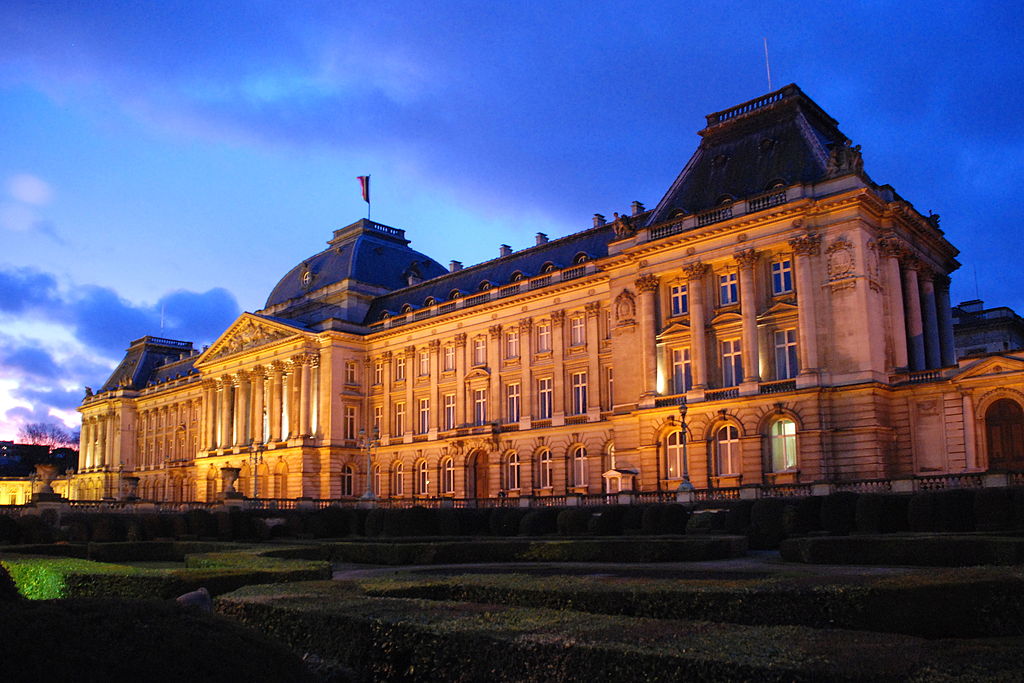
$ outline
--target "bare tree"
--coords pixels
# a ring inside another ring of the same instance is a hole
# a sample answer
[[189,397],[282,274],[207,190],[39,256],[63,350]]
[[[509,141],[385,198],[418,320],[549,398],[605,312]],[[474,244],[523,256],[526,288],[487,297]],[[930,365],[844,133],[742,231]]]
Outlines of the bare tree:
[[19,440],[24,443],[47,446],[50,450],[61,447],[73,447],[77,446],[77,440],[70,431],[59,425],[51,423],[28,423],[19,428]]

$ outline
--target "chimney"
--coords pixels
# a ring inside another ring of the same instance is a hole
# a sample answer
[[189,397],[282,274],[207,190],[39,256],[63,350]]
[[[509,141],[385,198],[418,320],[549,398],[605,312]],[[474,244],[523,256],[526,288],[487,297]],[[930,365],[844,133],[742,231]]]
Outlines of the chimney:
[[450,262],[449,268],[450,272],[455,272],[461,270],[463,266],[462,262],[454,260]]
[[535,237],[536,241],[535,244],[540,245],[548,243],[548,236],[544,233],[538,232]]
[[510,246],[505,244],[501,244],[499,248],[499,257],[503,257],[508,256],[512,254],[512,250]]
[[632,213],[633,216],[636,216],[644,212],[645,210],[644,204],[639,201],[633,201],[631,205]]
[[595,213],[593,217],[593,227],[600,227],[606,224],[606,220],[604,215],[597,213]]

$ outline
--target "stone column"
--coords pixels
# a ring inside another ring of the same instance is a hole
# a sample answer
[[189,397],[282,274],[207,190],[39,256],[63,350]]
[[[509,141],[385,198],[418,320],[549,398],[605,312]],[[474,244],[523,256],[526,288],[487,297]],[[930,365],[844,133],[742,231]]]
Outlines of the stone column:
[[92,431],[92,426],[89,420],[83,419],[80,437],[80,454],[79,471],[85,470],[88,466],[91,449]]
[[466,364],[466,359],[465,357],[467,338],[465,333],[458,333],[455,335],[456,357],[456,426],[466,424],[466,390],[465,386]]
[[310,435],[311,391],[312,386],[311,377],[311,357],[307,355],[303,355],[298,358],[300,365],[299,373],[300,377],[298,389],[299,403],[299,426],[297,435],[301,437],[307,437]]
[[235,432],[235,445],[247,445],[249,438],[249,420],[251,412],[251,380],[248,372],[238,372],[237,377],[237,388],[235,417],[236,421]]
[[107,417],[107,424],[105,444],[103,459],[103,465],[114,465],[114,452],[115,442],[118,436],[117,415],[111,415]]
[[553,424],[562,424],[564,419],[564,407],[567,384],[563,369],[564,353],[564,326],[565,314],[564,310],[551,311],[553,374]]
[[229,377],[223,377],[220,381],[219,392],[220,390],[220,407],[218,425],[218,441],[217,446],[224,449],[230,445],[232,438],[231,430],[233,422],[231,413],[232,409],[232,385]]
[[502,393],[500,387],[501,350],[503,329],[499,323],[488,328],[487,362],[490,375],[488,390],[487,417],[488,422],[501,421],[501,416],[503,412],[501,408]]
[[708,270],[708,266],[700,261],[684,267],[684,272],[687,279],[687,290],[689,301],[689,313],[691,341],[691,367],[692,379],[694,388],[701,389],[706,388],[708,383],[707,374],[708,363],[706,334],[705,330],[706,324],[704,278]]
[[900,269],[900,260],[906,253],[906,247],[899,239],[893,236],[885,236],[878,241],[880,252],[884,260],[887,299],[891,320],[893,352],[893,367],[898,368],[905,368],[908,363],[908,356],[906,328],[906,320],[903,301],[902,280]]
[[817,233],[809,233],[794,238],[789,241],[794,253],[797,286],[798,308],[798,354],[800,366],[800,374],[814,374],[818,369],[816,304],[820,289],[815,287],[812,269],[814,259],[820,252],[821,235]]
[[741,350],[744,374],[743,382],[760,382],[759,367],[759,346],[757,336],[757,311],[754,270],[759,254],[754,249],[747,249],[737,253],[734,257],[739,269],[739,278],[741,317],[741,330],[742,346]]
[[940,342],[941,346],[941,366],[946,367],[955,365],[957,361],[952,320],[950,298],[950,277],[942,274],[936,274],[934,278]]
[[588,412],[600,413],[600,398],[601,394],[599,361],[600,345],[599,317],[602,309],[599,302],[591,302],[585,305],[586,317],[586,345],[588,357],[588,385],[587,406]]
[[640,358],[642,383],[641,397],[649,397],[655,395],[657,384],[657,360],[656,337],[656,299],[659,283],[658,278],[650,274],[640,276],[635,282],[636,288],[640,294],[639,316],[640,328],[640,341],[641,347],[636,350]]
[[533,396],[534,380],[530,369],[533,363],[533,341],[532,334],[533,324],[531,318],[525,318],[519,321],[520,347],[521,361],[520,365],[521,371],[521,396],[520,410],[521,420],[532,419],[533,411]]
[[418,430],[418,406],[415,401],[414,394],[414,387],[416,379],[418,376],[418,369],[416,361],[416,346],[410,345],[403,349],[406,367],[405,392],[406,414],[403,437],[407,435],[411,435]]
[[202,436],[200,442],[201,449],[206,450],[213,449],[215,442],[215,405],[216,393],[215,384],[212,380],[206,379],[202,381],[203,391],[203,419],[201,427],[201,432]]
[[383,368],[382,389],[384,398],[381,431],[381,437],[386,436],[389,438],[393,435],[392,424],[394,417],[394,411],[391,398],[393,363],[393,355],[391,351],[384,351],[380,357],[383,364]]
[[250,374],[252,381],[252,410],[250,420],[250,441],[254,443],[260,444],[264,443],[265,438],[264,431],[264,402],[266,373],[264,368],[256,366]]
[[431,365],[430,372],[430,392],[429,396],[430,404],[429,431],[434,434],[438,431],[440,422],[439,420],[440,414],[443,409],[443,402],[438,394],[438,378],[440,374],[442,360],[440,354],[440,340],[435,339],[428,342],[428,350]]
[[910,360],[909,365],[911,370],[924,370],[926,363],[924,333],[918,277],[918,268],[922,265],[915,257],[907,257],[903,264],[903,289],[909,354]]
[[275,443],[281,441],[282,419],[282,405],[283,383],[284,368],[282,362],[276,361],[271,364],[270,378],[271,382],[269,419],[270,435],[270,442]]
[[924,267],[918,271],[918,278],[921,289],[921,304],[924,332],[926,367],[931,368],[942,367],[940,338],[934,282],[934,273],[930,268]]

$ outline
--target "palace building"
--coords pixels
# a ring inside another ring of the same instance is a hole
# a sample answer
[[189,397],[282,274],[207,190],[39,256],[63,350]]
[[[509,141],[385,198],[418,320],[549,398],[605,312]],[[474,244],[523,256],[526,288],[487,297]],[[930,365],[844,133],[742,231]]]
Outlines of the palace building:
[[497,258],[474,266],[444,265],[411,248],[403,230],[363,219],[334,232],[326,247],[286,272],[260,311],[245,313],[201,353],[188,342],[150,337],[135,340],[108,381],[84,399],[80,470],[69,490],[79,500],[118,496],[125,478],[137,478],[139,498],[157,500],[215,500],[224,493],[225,472],[240,472],[237,489],[250,498],[356,499],[370,486],[379,499],[508,498],[696,488],[723,491],[1024,468],[1024,354],[1008,352],[956,361],[948,277],[959,265],[935,215],[923,216],[890,186],[875,183],[865,171],[860,150],[798,86],[792,85],[708,117],[697,149],[653,210],[637,202],[611,220],[596,214],[591,228],[555,240],[537,232],[535,245],[516,251],[502,244]]

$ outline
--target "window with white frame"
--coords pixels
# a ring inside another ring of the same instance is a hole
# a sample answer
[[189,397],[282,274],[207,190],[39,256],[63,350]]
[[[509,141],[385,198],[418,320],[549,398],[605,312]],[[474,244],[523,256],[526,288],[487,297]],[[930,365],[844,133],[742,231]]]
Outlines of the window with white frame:
[[487,360],[486,338],[482,336],[473,338],[472,355],[473,365],[485,365]]
[[581,315],[570,317],[570,324],[569,328],[570,336],[570,346],[581,346],[586,343],[585,318]]
[[673,391],[678,394],[692,390],[692,372],[691,353],[689,347],[683,347],[681,348],[675,348],[671,350]]
[[776,374],[777,379],[790,379],[796,377],[799,371],[797,352],[797,331],[794,327],[788,329],[774,331]]
[[738,277],[736,271],[732,271],[719,275],[719,303],[724,306],[737,303],[738,299]]
[[537,479],[539,488],[551,488],[553,485],[553,463],[551,449],[545,448],[538,453],[538,475]]
[[772,423],[770,430],[770,472],[780,472],[795,469],[797,465],[796,438],[796,425],[794,421],[784,417]]
[[444,346],[443,353],[443,371],[454,371],[456,363],[456,348],[454,344],[448,344]]
[[345,361],[345,383],[351,385],[357,384],[357,365],[356,361]]
[[374,365],[374,384],[379,385],[383,383],[383,363],[378,361]]
[[742,382],[743,378],[743,372],[740,339],[733,339],[731,340],[722,340],[721,345],[722,371],[722,386],[727,387],[736,386]]
[[352,440],[356,439],[357,431],[356,424],[357,426],[356,406],[347,405],[344,407],[343,422],[343,435],[346,440]]
[[519,455],[515,452],[510,452],[505,459],[504,485],[506,490],[520,490],[520,477],[521,469]]
[[789,293],[793,291],[793,276],[792,261],[788,258],[783,258],[771,262],[772,291],[773,295],[777,295]]
[[685,457],[685,439],[681,430],[675,430],[667,435],[665,442],[665,457],[666,467],[665,471],[667,479],[683,479],[687,474],[687,465]]
[[453,393],[444,394],[444,430],[450,430],[455,428],[456,420],[456,395]]
[[487,423],[487,389],[473,389],[474,424],[478,426],[483,425]]
[[670,293],[670,308],[672,316],[684,315],[688,313],[688,285],[684,284],[671,286]]
[[574,487],[586,487],[588,482],[587,453],[586,448],[582,446],[577,446],[573,448],[571,458],[573,475],[572,479]]
[[520,421],[520,393],[521,385],[517,382],[506,384],[506,422],[511,423]]
[[573,414],[578,415],[587,413],[587,372],[577,372],[571,374],[572,402],[572,406]]
[[542,353],[550,352],[552,349],[551,323],[546,321],[538,323],[536,328],[537,332],[537,352]]
[[419,398],[418,425],[418,433],[423,434],[427,433],[430,428],[430,398]]
[[421,460],[416,466],[415,489],[415,493],[421,496],[429,494],[429,470],[427,462],[425,460]]
[[614,369],[611,367],[605,367],[606,398],[607,404],[605,409],[610,410],[614,407]]
[[421,350],[418,354],[418,375],[422,377],[430,375],[430,354],[429,350]]
[[341,482],[340,495],[344,497],[349,497],[353,495],[354,489],[354,471],[351,465],[345,465],[342,470],[340,484]]
[[716,474],[721,475],[734,475],[740,473],[740,451],[739,434],[737,428],[732,425],[724,425],[717,430],[715,438],[715,454]]
[[604,308],[605,334],[605,339],[611,339],[613,332],[612,312],[610,308]]
[[373,427],[374,435],[378,437],[382,432],[383,406],[377,405],[373,407]]
[[393,436],[400,436],[404,434],[405,430],[406,408],[405,402],[396,402],[394,409],[394,423]]
[[551,419],[553,412],[553,379],[549,377],[547,378],[542,378],[538,380],[538,419]]
[[373,468],[372,488],[374,495],[381,496],[381,466],[376,464]]
[[404,468],[402,463],[397,463],[394,467],[392,478],[392,491],[393,495],[398,496],[404,495]]
[[441,494],[453,494],[455,490],[455,471],[454,460],[449,456],[442,460],[440,469],[441,475]]
[[395,381],[404,381],[406,378],[406,359],[404,354],[399,354],[395,359]]
[[520,357],[520,338],[518,330],[510,330],[505,333],[505,357],[508,359],[514,359]]

